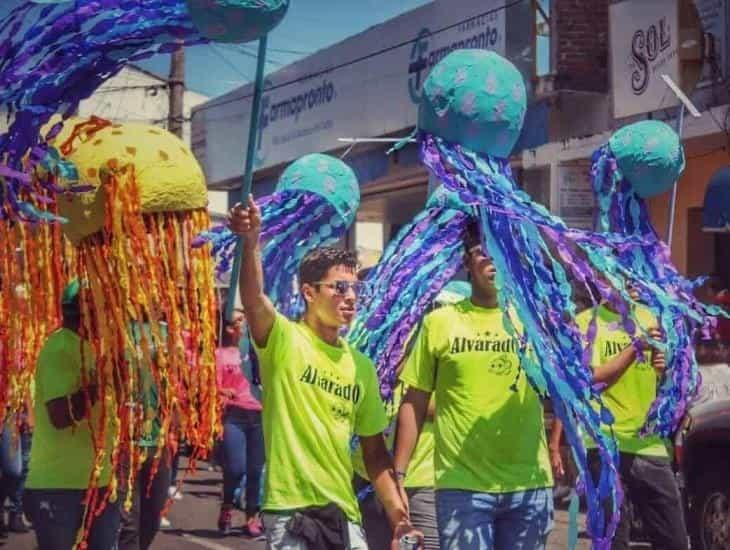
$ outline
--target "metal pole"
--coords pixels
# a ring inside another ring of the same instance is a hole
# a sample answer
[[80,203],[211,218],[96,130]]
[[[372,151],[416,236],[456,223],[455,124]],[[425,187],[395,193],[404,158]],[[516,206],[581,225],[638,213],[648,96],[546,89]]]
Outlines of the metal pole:
[[[262,98],[264,85],[264,78],[267,43],[267,35],[264,35],[259,41],[256,76],[252,106],[245,166],[244,179],[240,199],[242,203],[246,203],[251,192],[253,176],[253,169]],[[236,244],[234,260],[232,268],[225,314],[226,320],[232,320],[243,250],[243,244],[240,236]]]
[[[672,194],[669,207],[667,234],[667,244],[671,252],[673,236],[677,196],[677,189],[678,183],[676,180],[672,189]],[[677,120],[677,134],[678,134],[681,147],[681,142],[683,130],[683,122],[685,111],[685,105],[682,103]]]

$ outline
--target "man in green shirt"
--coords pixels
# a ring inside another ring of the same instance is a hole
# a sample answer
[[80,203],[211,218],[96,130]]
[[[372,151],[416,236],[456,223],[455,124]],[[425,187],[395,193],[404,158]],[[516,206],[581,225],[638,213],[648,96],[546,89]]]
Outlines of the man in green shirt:
[[[654,547],[664,550],[684,550],[688,548],[687,535],[679,490],[671,465],[668,442],[655,435],[640,437],[639,433],[646,420],[650,408],[656,397],[658,379],[664,372],[664,354],[649,348],[646,336],[639,339],[644,346],[645,359],[641,359],[621,323],[620,315],[607,304],[600,304],[596,311],[596,335],[593,349],[594,383],[606,384],[602,396],[604,403],[614,416],[614,425],[605,427],[605,431],[615,437],[620,452],[619,473],[625,494],[621,520],[612,544],[612,550],[628,550],[630,546],[630,518],[628,502],[633,504]],[[661,339],[661,334],[655,327],[656,321],[649,311],[639,306],[636,313],[640,331],[653,339]],[[601,467],[597,450],[589,449],[588,460],[593,476],[598,479]],[[591,308],[577,316],[578,326],[586,333],[594,313]]]
[[[81,325],[81,312],[79,302],[80,283],[74,280],[66,289],[63,296],[63,326],[51,334],[40,351],[35,376],[34,414],[36,421],[26,486],[25,506],[34,528],[39,548],[53,550],[71,550],[75,545],[85,514],[84,501],[95,464],[95,451],[91,433],[101,429],[101,417],[103,401],[99,401],[99,390],[95,384],[93,351],[88,343],[79,333]],[[103,513],[94,520],[87,541],[89,550],[107,550],[116,548],[120,517],[119,501],[106,503]],[[113,434],[107,425],[106,449],[98,482],[100,498],[104,496],[111,479],[110,453]]]
[[267,465],[263,503],[264,519],[269,549],[313,550],[323,547],[316,537],[324,535],[322,528],[342,539],[347,549],[367,549],[362,532],[359,508],[351,483],[353,472],[350,457],[350,442],[354,433],[360,437],[366,468],[394,530],[392,545],[396,549],[401,537],[407,534],[420,535],[411,526],[406,502],[394,473],[382,433],[387,423],[374,366],[366,357],[351,348],[339,334],[354,318],[359,283],[356,276],[357,262],[353,253],[340,249],[325,247],[310,251],[301,262],[299,284],[306,307],[302,322],[292,322],[276,311],[264,292],[260,245],[261,215],[259,208],[250,196],[247,205],[238,204],[229,214],[229,224],[232,231],[243,239],[243,258],[240,276],[241,300],[248,317],[251,336],[259,359],[263,389],[263,425]]
[[465,263],[472,285],[472,298],[436,310],[426,316],[400,379],[410,387],[399,410],[395,457],[397,475],[406,475],[413,451],[426,416],[431,395],[435,392],[435,473],[437,521],[442,550],[543,549],[553,524],[552,479],[544,429],[542,403],[519,367],[519,341],[505,328],[503,311],[498,308],[494,263],[481,247],[477,227],[472,225],[465,236]]

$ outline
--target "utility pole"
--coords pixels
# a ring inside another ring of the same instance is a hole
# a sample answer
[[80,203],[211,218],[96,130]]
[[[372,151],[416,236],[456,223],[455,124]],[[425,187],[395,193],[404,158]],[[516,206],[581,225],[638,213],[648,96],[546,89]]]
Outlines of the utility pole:
[[184,115],[185,68],[185,53],[184,46],[181,44],[171,55],[170,71],[168,83],[169,87],[169,105],[168,130],[175,135],[181,138],[183,137]]

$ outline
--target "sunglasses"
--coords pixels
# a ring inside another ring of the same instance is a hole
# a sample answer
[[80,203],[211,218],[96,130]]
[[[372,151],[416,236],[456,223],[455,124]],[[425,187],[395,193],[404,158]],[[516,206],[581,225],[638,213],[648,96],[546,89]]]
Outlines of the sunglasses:
[[312,283],[312,286],[319,287],[324,287],[332,289],[337,296],[346,296],[351,289],[356,296],[364,296],[368,294],[369,290],[369,286],[367,283],[360,281],[347,281],[340,280],[332,282],[318,282]]

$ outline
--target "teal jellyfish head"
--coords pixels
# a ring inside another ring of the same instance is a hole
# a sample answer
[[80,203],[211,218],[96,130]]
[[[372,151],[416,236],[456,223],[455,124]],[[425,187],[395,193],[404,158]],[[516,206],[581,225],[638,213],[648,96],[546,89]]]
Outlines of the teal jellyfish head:
[[419,110],[419,129],[456,143],[473,151],[500,158],[508,158],[521,132],[527,105],[526,88],[521,74],[510,61],[491,51],[471,49],[453,51],[434,67],[425,82]]
[[289,7],[289,0],[186,0],[191,19],[202,34],[209,39],[217,42],[236,43],[248,42],[259,38],[269,32],[281,22]]
[[441,185],[435,189],[429,197],[426,204],[426,209],[443,208],[461,211],[469,215],[473,215],[474,213],[473,207],[468,204],[464,203],[457,193],[449,189],[443,185]]
[[634,191],[642,198],[648,198],[662,193],[670,189],[679,178],[685,168],[685,159],[682,145],[679,137],[673,129],[661,121],[645,120],[624,127],[613,134],[609,141],[609,147],[615,158],[618,167],[625,179],[629,181]]
[[281,176],[276,189],[279,192],[289,190],[303,190],[318,194],[331,204],[349,227],[353,222],[360,203],[360,194],[359,183],[355,174],[349,166],[337,158],[323,154],[310,154],[302,157],[290,165]]

